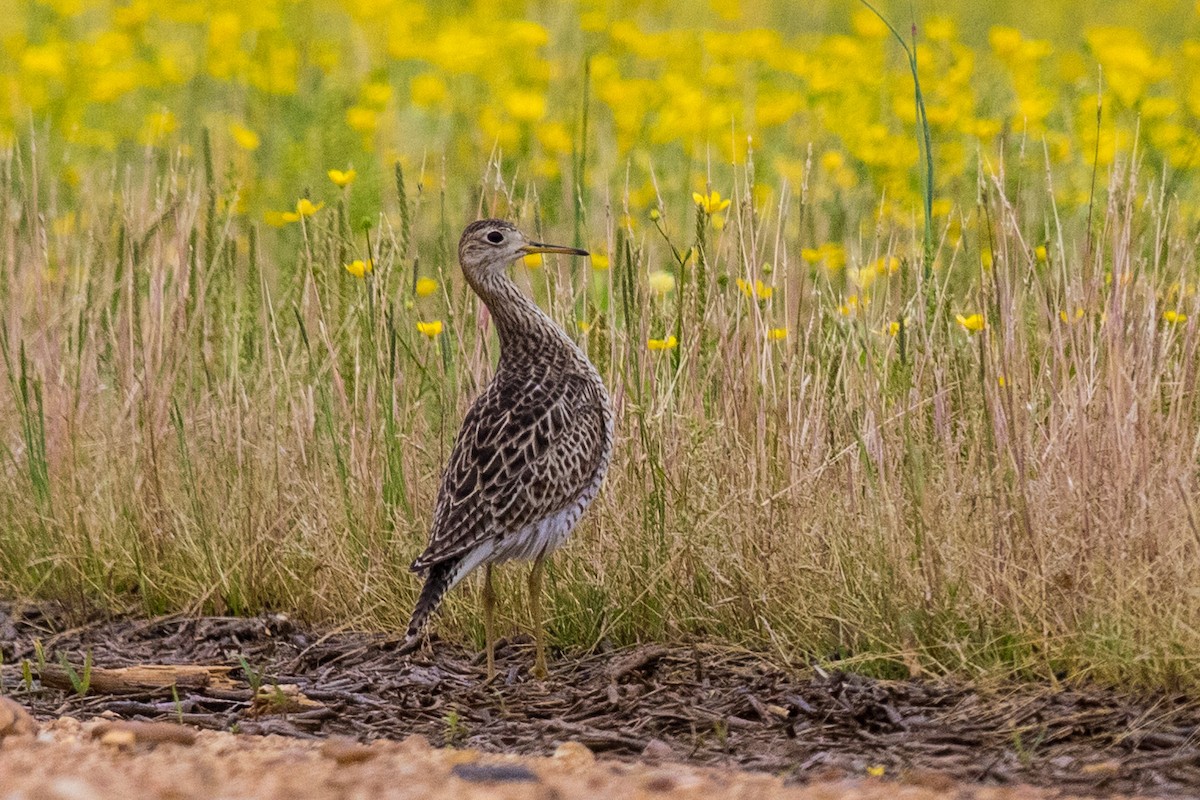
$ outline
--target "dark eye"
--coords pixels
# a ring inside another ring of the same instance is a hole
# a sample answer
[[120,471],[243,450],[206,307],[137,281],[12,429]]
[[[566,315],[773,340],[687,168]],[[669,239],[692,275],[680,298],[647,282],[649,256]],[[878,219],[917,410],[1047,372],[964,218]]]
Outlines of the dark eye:
[[486,236],[487,241],[494,244],[501,244],[504,240],[503,234],[498,231],[491,231]]

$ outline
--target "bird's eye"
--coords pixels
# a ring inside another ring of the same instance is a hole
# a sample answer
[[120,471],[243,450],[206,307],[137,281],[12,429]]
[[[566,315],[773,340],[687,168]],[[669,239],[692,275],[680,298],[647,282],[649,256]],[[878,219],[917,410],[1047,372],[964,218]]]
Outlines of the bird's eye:
[[504,240],[503,234],[498,231],[491,231],[486,236],[487,241],[494,244],[501,244]]

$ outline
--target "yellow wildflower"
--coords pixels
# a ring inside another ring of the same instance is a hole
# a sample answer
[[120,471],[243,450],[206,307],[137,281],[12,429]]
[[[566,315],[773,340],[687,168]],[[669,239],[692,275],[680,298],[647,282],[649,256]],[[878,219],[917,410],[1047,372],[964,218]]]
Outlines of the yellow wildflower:
[[885,772],[885,767],[882,765],[871,765],[866,768],[866,771],[869,776],[876,778],[882,777]]
[[532,269],[537,269],[543,265],[543,256],[539,253],[534,253],[523,256],[523,262],[526,267]]
[[897,336],[900,330],[900,321],[892,321],[886,326],[885,330],[886,334],[892,337]]
[[773,293],[773,287],[768,286],[759,278],[752,284],[745,280],[738,278],[736,282],[737,287],[746,297],[757,300],[766,301],[770,299]]
[[610,265],[609,259],[606,255],[599,253],[592,253],[590,261],[592,270],[603,271],[608,269]]
[[824,262],[827,269],[834,271],[844,267],[846,260],[846,254],[843,245],[831,242],[822,243],[818,248],[803,248],[800,255],[804,261],[813,264]]
[[975,332],[983,330],[986,326],[984,315],[976,313],[964,316],[960,314],[956,315],[956,319],[959,325],[964,329],[970,332]]
[[874,268],[877,275],[882,276],[897,273],[901,264],[900,259],[894,256],[883,256],[875,261]]
[[844,316],[853,316],[860,308],[864,308],[871,303],[869,297],[860,297],[856,294],[847,297],[844,304],[838,306],[838,312]]
[[1188,318],[1186,314],[1172,310],[1168,310],[1163,313],[1163,319],[1170,324],[1183,324]]
[[167,109],[149,113],[145,118],[138,139],[140,143],[149,146],[156,145],[177,129],[177,121],[175,115]]
[[415,292],[420,297],[426,297],[431,295],[438,289],[438,282],[434,279],[426,277],[422,277],[417,280],[415,286]]
[[592,328],[592,324],[586,320],[580,319],[577,322],[577,326],[580,332],[586,334],[590,332]]
[[832,172],[837,170],[844,166],[845,160],[842,154],[837,151],[830,150],[822,154],[819,161],[820,165],[823,170]]
[[1069,314],[1066,310],[1060,310],[1059,314],[1060,320],[1064,323],[1069,323],[1081,319],[1084,315],[1084,309],[1081,307],[1077,307],[1073,315]]
[[1038,245],[1035,250],[1035,257],[1038,262],[1046,262],[1048,257],[1047,250],[1044,245]]
[[1011,58],[1019,52],[1022,44],[1022,34],[1018,29],[1005,26],[993,26],[989,31],[988,35],[989,43],[996,54],[1003,59]]
[[307,198],[301,198],[297,201],[296,208],[296,214],[300,217],[307,217],[312,215],[323,208],[325,202],[320,202],[315,204]]
[[27,73],[58,79],[66,72],[66,48],[55,44],[45,45],[30,45],[25,47],[21,55],[21,66]]
[[829,270],[837,270],[843,267],[846,262],[846,255],[845,248],[840,244],[830,242],[826,242],[819,247],[822,255],[822,259]]
[[230,124],[228,129],[231,136],[237,146],[246,151],[255,151],[260,145],[261,141],[257,133],[245,126],[235,122]]
[[573,140],[570,131],[561,123],[550,123],[539,126],[536,132],[537,138],[544,149],[551,154],[569,154],[572,148]]
[[392,88],[389,84],[382,82],[370,82],[362,86],[361,91],[361,96],[364,103],[370,107],[381,108],[389,102],[392,94]]
[[778,341],[786,339],[788,332],[787,327],[775,327],[777,328],[772,328],[767,331],[767,339],[773,341]]
[[852,27],[857,36],[870,39],[883,39],[888,36],[889,30],[885,23],[876,15],[866,9],[859,9],[852,14]]
[[665,295],[674,290],[675,286],[675,278],[671,273],[659,270],[651,273],[648,277],[648,283],[651,289],[658,294]]
[[357,173],[352,167],[344,171],[336,169],[332,169],[328,170],[327,175],[332,182],[339,187],[346,187],[355,180]]
[[546,101],[544,95],[536,91],[520,90],[514,90],[504,98],[505,109],[513,119],[524,122],[538,122],[546,113]]
[[428,321],[430,322],[418,321],[416,325],[418,332],[432,339],[435,338],[443,332],[443,322],[440,320]]
[[700,193],[693,193],[693,199],[697,206],[703,209],[707,215],[711,215],[723,211],[728,208],[731,202],[729,199],[722,199],[719,193],[714,189],[710,195],[706,196]]
[[372,133],[376,130],[378,123],[378,112],[372,109],[356,105],[347,109],[345,116],[347,124],[350,128],[361,133]]
[[444,81],[435,74],[427,73],[414,77],[410,85],[410,93],[414,104],[420,107],[431,108],[441,105],[445,100],[448,94],[448,89]]
[[649,350],[654,351],[672,350],[676,348],[678,343],[677,339],[673,334],[662,339],[651,338],[647,340],[647,346]]
[[346,270],[355,277],[362,279],[367,274],[371,273],[373,268],[373,262],[369,260],[356,259],[344,265]]

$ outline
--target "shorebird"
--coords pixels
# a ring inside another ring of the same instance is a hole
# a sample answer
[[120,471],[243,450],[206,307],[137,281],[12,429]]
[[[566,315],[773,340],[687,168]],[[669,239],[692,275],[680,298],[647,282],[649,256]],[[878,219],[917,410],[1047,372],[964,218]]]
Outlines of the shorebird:
[[480,565],[485,567],[482,598],[486,637],[488,678],[495,677],[493,565],[510,560],[531,560],[529,600],[536,641],[534,677],[546,677],[545,642],[541,603],[541,585],[545,558],[563,544],[599,490],[611,458],[614,422],[607,390],[597,370],[573,339],[512,282],[505,269],[521,257],[539,252],[586,256],[588,251],[531,241],[511,223],[488,218],[466,226],[459,243],[459,260],[467,282],[489,310],[499,335],[500,353],[495,375],[467,412],[441,480],[428,545],[410,568],[426,577],[399,652],[417,648],[422,631],[448,591]]

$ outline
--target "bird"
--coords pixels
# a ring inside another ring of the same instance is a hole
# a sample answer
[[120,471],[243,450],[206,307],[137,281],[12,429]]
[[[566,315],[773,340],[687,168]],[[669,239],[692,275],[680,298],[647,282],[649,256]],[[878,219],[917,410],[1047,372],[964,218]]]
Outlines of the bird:
[[419,646],[423,630],[447,593],[476,568],[484,566],[482,596],[489,681],[495,676],[495,652],[493,565],[512,560],[533,561],[528,583],[536,653],[531,675],[541,680],[547,676],[541,590],[545,559],[562,546],[601,488],[613,453],[614,419],[610,397],[600,373],[573,339],[512,281],[506,269],[521,257],[539,253],[589,256],[587,250],[532,241],[510,222],[485,218],[467,225],[459,241],[458,256],[465,280],[487,308],[499,336],[500,354],[493,378],[473,402],[463,420],[440,483],[427,546],[410,567],[425,579],[399,652],[410,652]]

